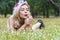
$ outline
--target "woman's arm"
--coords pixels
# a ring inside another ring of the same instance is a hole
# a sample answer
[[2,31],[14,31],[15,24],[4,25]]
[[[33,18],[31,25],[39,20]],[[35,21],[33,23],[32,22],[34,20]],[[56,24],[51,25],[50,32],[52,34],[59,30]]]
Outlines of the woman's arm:
[[32,27],[32,23],[33,19],[32,16],[29,16],[29,17],[25,19],[25,23],[21,26],[19,30],[23,30],[27,28],[31,28]]
[[19,30],[24,30],[27,25],[25,24],[23,24],[20,28]]
[[11,32],[13,32],[14,28],[13,27],[13,18],[11,16],[8,20],[8,30]]

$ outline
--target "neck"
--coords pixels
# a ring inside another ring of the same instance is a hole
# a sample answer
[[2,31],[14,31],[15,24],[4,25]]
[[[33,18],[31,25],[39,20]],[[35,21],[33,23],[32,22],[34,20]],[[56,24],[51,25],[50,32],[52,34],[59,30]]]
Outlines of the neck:
[[24,24],[24,20],[26,20],[20,17],[20,23],[23,24]]
[[26,20],[20,17],[20,20],[22,21]]

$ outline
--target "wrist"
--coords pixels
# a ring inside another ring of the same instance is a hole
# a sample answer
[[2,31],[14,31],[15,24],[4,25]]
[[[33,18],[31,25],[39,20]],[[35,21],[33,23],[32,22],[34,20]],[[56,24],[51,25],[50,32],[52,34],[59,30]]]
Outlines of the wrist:
[[31,24],[24,24],[24,26],[29,26]]

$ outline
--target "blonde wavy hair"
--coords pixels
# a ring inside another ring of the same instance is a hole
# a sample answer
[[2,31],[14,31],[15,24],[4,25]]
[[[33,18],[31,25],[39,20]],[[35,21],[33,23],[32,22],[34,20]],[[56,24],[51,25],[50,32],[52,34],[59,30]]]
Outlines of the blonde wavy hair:
[[[12,18],[13,16],[12,20],[13,18],[13,26],[16,30],[20,28],[23,23],[24,25],[24,21],[21,21],[20,15],[18,14],[20,14],[19,11],[21,7],[21,6],[26,5],[29,7],[30,10],[30,7],[27,2],[23,2],[25,3],[19,4],[19,2],[17,6],[14,6],[13,11]],[[30,13],[29,12],[29,14],[30,14]],[[9,23],[8,22],[8,24],[9,24]],[[17,26],[18,26],[18,27],[17,28]]]
[[26,1],[25,2],[20,4],[19,2],[17,7],[16,5],[13,9],[13,13],[14,17],[18,17],[19,15],[19,13],[21,6],[26,5],[27,5],[30,10],[30,7]]

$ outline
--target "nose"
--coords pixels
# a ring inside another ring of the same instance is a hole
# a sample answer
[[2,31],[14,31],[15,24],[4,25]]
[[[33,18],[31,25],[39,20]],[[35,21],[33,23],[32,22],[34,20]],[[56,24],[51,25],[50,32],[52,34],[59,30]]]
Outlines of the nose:
[[27,13],[26,11],[25,13]]
[[25,10],[25,14],[28,14],[27,10],[26,12]]

